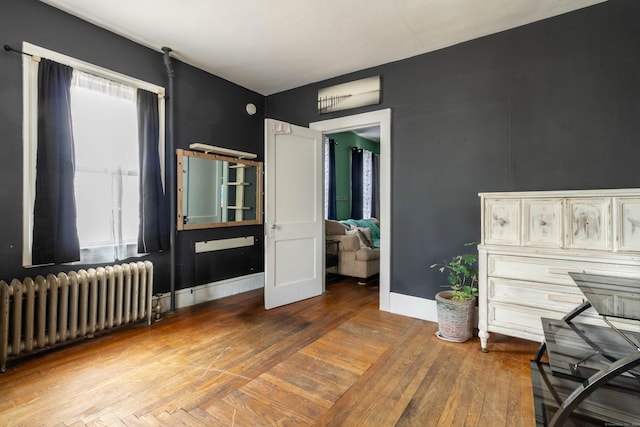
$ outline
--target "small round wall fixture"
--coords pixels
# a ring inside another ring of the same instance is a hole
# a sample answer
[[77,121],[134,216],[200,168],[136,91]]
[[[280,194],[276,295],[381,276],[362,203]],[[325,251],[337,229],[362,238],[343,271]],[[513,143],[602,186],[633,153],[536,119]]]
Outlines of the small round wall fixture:
[[252,103],[248,103],[245,108],[247,113],[250,115],[254,115],[257,111],[257,110],[256,106]]

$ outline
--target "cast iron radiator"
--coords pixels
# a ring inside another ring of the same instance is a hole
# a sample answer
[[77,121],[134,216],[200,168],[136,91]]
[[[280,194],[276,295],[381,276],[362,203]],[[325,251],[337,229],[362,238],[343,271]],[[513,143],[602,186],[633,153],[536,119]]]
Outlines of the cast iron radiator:
[[97,333],[110,330],[117,327],[146,319],[150,326],[152,317],[153,263],[145,261],[82,270],[36,277],[35,279],[25,278],[22,282],[15,279],[9,284],[0,280],[0,372],[5,372],[7,360],[76,339],[93,337]]

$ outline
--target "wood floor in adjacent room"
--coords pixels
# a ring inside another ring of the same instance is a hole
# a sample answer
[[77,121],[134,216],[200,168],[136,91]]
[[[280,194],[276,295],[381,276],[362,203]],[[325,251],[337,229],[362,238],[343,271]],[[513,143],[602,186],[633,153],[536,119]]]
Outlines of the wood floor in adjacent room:
[[0,426],[79,426],[88,425],[111,426],[307,426],[535,426],[528,360],[534,357],[538,344],[494,334],[489,341],[489,354],[480,353],[478,338],[462,344],[444,342],[435,337],[437,324],[378,311],[378,289],[374,286],[361,286],[349,279],[329,284],[323,296],[265,312],[262,291],[255,291],[182,309],[149,327],[139,325],[12,364],[0,378]]

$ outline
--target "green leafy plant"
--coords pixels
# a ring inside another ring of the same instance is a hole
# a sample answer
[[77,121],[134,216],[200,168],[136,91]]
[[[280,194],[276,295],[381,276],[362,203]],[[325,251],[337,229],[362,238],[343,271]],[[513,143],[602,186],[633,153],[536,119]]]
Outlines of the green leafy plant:
[[[457,301],[468,301],[478,296],[477,279],[478,281],[477,264],[477,254],[468,253],[454,256],[450,260],[432,264],[429,268],[437,268],[442,273],[446,273],[448,282],[452,292],[452,300]],[[477,242],[464,243],[465,247],[477,245]]]

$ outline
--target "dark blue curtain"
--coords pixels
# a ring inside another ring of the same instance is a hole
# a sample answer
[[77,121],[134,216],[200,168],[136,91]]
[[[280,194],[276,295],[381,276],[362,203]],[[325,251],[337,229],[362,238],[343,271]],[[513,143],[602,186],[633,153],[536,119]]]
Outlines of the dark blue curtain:
[[372,160],[372,190],[371,211],[371,215],[375,218],[379,218],[378,213],[379,197],[380,193],[379,188],[379,155],[373,153]]
[[138,128],[140,174],[140,219],[138,237],[138,253],[145,253],[161,251],[169,248],[169,229],[168,225],[169,215],[166,198],[162,186],[161,172],[158,148],[159,136],[158,95],[138,88],[137,97]]
[[39,63],[38,76],[38,130],[36,173],[36,189],[34,209],[34,220],[32,254],[32,263],[36,265],[40,264],[73,262],[80,260],[80,250],[76,223],[77,217],[74,188],[75,156],[70,105],[70,88],[73,68],[43,58]]
[[355,148],[351,148],[351,213],[350,215],[351,219],[362,219],[363,207],[363,181],[362,177],[363,173],[363,154],[362,150],[354,147]]
[[337,205],[336,182],[336,160],[335,149],[336,141],[330,138],[329,143],[329,175],[328,198],[328,219],[337,220]]

